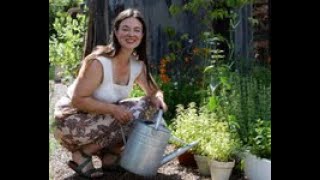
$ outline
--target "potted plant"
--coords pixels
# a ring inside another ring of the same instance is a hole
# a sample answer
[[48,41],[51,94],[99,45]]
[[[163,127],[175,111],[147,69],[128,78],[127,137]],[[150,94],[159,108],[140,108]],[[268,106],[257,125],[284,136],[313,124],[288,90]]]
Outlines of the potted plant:
[[[178,104],[176,110],[176,115],[174,119],[172,124],[170,124],[169,128],[172,132],[172,136],[174,136],[180,139],[182,139],[186,142],[190,142],[194,141],[194,133],[195,135],[194,126],[194,122],[198,117],[196,113],[196,103],[192,102],[187,105],[189,106],[185,108],[182,104]],[[197,168],[197,165],[194,158],[194,152],[193,150],[190,150],[177,157],[180,164],[181,165],[186,167]],[[182,143],[178,141],[169,141],[177,147],[181,147]]]
[[241,147],[240,141],[237,134],[231,131],[229,127],[228,122],[224,121],[216,121],[214,125],[217,131],[211,134],[211,140],[207,144],[205,151],[206,151],[211,160],[209,164],[211,175],[212,180],[228,180],[231,174],[232,170],[235,165],[235,159],[238,154]]
[[208,148],[207,148],[210,143],[215,137],[211,136],[213,135],[217,132],[218,124],[218,118],[216,114],[208,111],[206,107],[201,107],[198,113],[198,117],[194,122],[194,131],[196,132],[193,137],[199,141],[199,144],[193,149],[195,161],[196,161],[199,171],[200,174],[206,176],[210,176],[210,170],[209,163],[211,159],[208,152]]
[[246,175],[249,179],[258,180],[271,180],[271,120],[263,120],[259,119],[251,123],[249,127],[248,146],[249,148],[244,157],[244,170]]
[[[210,164],[221,161],[222,162],[227,162],[231,160],[233,164],[231,168],[234,166],[234,157],[236,153],[239,148],[239,140],[236,132],[232,131],[227,120],[214,112],[209,111],[207,107],[196,108],[195,103],[190,103],[186,109],[180,104],[177,109],[177,114],[173,122],[172,127],[172,131],[173,135],[178,137],[183,138],[189,142],[197,140],[199,143],[192,150],[200,174],[205,176],[209,175],[213,176],[210,170]],[[221,173],[216,170],[213,170],[217,176]],[[229,178],[231,170],[227,176]]]
[[[200,175],[206,176],[210,175],[210,170],[208,164],[208,158],[205,150],[207,142],[210,140],[210,133],[212,130],[211,121],[214,121],[215,117],[211,113],[211,115],[204,111],[206,108],[198,108],[194,102],[191,102],[185,109],[183,105],[178,105],[176,111],[176,115],[172,124],[172,131],[173,135],[179,137],[177,138],[182,138],[189,142],[198,141],[197,146],[193,147],[189,152],[192,156],[192,162],[196,162],[195,167],[196,169],[198,167]],[[179,160],[181,161],[183,156],[181,156]],[[179,162],[182,163],[184,162]]]

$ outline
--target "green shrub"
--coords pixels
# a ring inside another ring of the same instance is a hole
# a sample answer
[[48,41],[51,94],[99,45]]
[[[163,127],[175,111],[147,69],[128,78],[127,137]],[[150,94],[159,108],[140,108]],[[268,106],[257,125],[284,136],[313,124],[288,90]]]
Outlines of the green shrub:
[[53,25],[56,31],[57,31],[57,35],[53,35],[49,40],[49,59],[52,65],[63,68],[60,77],[70,78],[74,78],[76,75],[79,68],[83,53],[84,40],[86,19],[84,15],[78,14],[76,19],[72,19],[67,13],[58,13],[54,24]]
[[248,139],[249,139],[248,145],[250,146],[250,152],[255,155],[261,158],[264,158],[271,159],[271,121],[269,120],[264,120],[258,119],[250,124],[250,128],[249,135]]
[[[240,141],[236,133],[232,131],[228,122],[224,120],[215,113],[211,112],[205,107],[197,108],[195,103],[191,102],[185,109],[183,105],[177,105],[177,113],[170,127],[173,135],[189,143],[194,141],[198,141],[198,145],[191,149],[194,153],[199,155],[208,156],[215,159],[219,161],[226,161],[233,160],[240,149]],[[180,145],[178,142],[174,144]]]
[[83,0],[49,0],[49,38],[54,34],[56,34],[57,33],[53,26],[53,24],[57,16],[57,13],[62,12],[66,12],[72,7],[77,7],[85,1]]
[[230,92],[233,92],[228,96],[229,100],[229,113],[235,115],[240,127],[238,132],[243,143],[246,144],[248,143],[249,132],[252,127],[250,124],[255,122],[257,118],[258,119],[271,119],[271,73],[269,68],[265,67],[258,66],[254,66],[250,71],[246,73],[240,72],[234,72],[230,78],[232,86]]
[[199,86],[197,86],[189,82],[169,82],[167,83],[160,83],[160,86],[164,93],[164,95],[165,101],[168,107],[168,111],[164,114],[164,118],[169,121],[168,123],[170,124],[176,113],[176,106],[179,104],[183,104],[181,105],[186,106],[191,102],[195,102],[197,105],[200,101],[200,94],[196,93],[199,89]]

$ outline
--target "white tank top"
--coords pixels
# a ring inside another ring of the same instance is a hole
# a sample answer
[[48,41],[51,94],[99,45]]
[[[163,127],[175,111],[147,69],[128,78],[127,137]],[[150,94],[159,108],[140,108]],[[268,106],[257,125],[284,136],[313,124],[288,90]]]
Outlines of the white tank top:
[[[135,80],[140,73],[142,68],[142,61],[135,60],[134,58],[130,58],[130,77],[129,81],[127,85],[124,85],[114,84],[113,80],[112,65],[111,59],[107,58],[103,56],[98,56],[97,58],[101,63],[103,66],[103,80],[100,86],[94,91],[93,96],[95,99],[108,103],[114,103],[126,98],[129,96],[133,88],[133,85]],[[78,79],[76,79],[73,83],[68,89],[67,93],[69,97],[72,97],[74,91],[74,87]]]

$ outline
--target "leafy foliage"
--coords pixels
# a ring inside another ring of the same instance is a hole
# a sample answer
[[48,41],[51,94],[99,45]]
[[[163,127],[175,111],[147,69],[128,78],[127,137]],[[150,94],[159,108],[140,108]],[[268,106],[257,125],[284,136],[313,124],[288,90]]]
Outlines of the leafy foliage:
[[250,127],[249,137],[249,141],[248,145],[251,147],[250,152],[254,154],[261,158],[264,158],[271,159],[271,121],[258,119],[250,124],[251,128]]
[[190,12],[195,15],[204,14],[199,16],[199,21],[204,24],[209,28],[212,30],[212,22],[218,20],[231,18],[234,14],[232,10],[233,9],[237,8],[254,1],[252,0],[190,0],[185,3],[181,6],[182,5],[173,4],[170,6],[169,11],[171,15],[176,15],[182,12]]
[[136,84],[134,84],[133,89],[130,95],[130,97],[141,97],[145,95],[144,91]]
[[271,73],[270,68],[258,65],[254,65],[251,69],[246,72],[241,72],[241,70],[232,74],[232,76],[230,79],[233,85],[231,91],[235,93],[230,98],[230,112],[235,115],[240,125],[239,133],[241,138],[244,143],[248,143],[248,134],[251,128],[253,128],[249,125],[257,119],[271,119]]
[[78,6],[84,2],[84,0],[49,0],[49,37],[53,35],[54,34],[56,34],[56,30],[54,29],[53,24],[57,15],[58,12],[67,12],[69,8],[73,7],[77,7]]
[[188,142],[195,141],[199,141],[198,145],[193,148],[194,153],[199,155],[208,156],[217,160],[227,162],[225,161],[233,160],[240,149],[240,141],[237,137],[237,135],[232,129],[227,121],[222,120],[220,116],[215,113],[210,112],[204,107],[197,109],[195,102],[191,102],[186,109],[183,105],[177,105],[177,114],[170,128],[173,129],[173,135],[179,138],[183,139]]
[[166,102],[169,108],[167,113],[165,113],[165,118],[170,120],[174,117],[176,104],[181,104],[187,106],[191,102],[199,103],[201,99],[199,91],[201,88],[201,70],[199,67],[200,62],[198,61],[194,52],[193,44],[193,40],[189,38],[189,36],[187,33],[179,34],[171,27],[166,27],[164,30],[167,34],[169,38],[168,44],[169,52],[163,56],[163,57],[160,61],[160,74],[157,80],[159,83],[159,85],[164,92]]
[[175,82],[170,82],[165,84],[160,82],[159,84],[164,93],[165,101],[168,106],[168,111],[164,114],[164,118],[170,121],[174,117],[175,113],[175,107],[179,104],[187,105],[192,101],[196,102],[197,104],[200,100],[200,95],[196,93],[200,87],[195,85],[189,81],[189,83],[186,79],[185,81]]
[[67,13],[57,13],[57,17],[53,25],[55,30],[57,31],[57,35],[51,36],[49,40],[49,57],[50,61],[53,65],[61,67],[63,70],[61,76],[66,77],[75,77],[80,65],[81,58],[82,58],[84,42],[85,26],[86,21],[85,15],[78,14],[76,19],[71,18]]
[[[228,148],[227,144],[231,147],[237,147],[241,143],[248,144],[248,134],[252,127],[249,124],[258,118],[271,119],[270,107],[271,109],[271,92],[270,73],[269,68],[252,63],[252,59],[236,59],[234,53],[233,34],[235,29],[239,24],[239,18],[234,10],[252,1],[250,0],[228,0],[224,1],[202,0],[191,0],[184,3],[183,6],[172,5],[170,9],[171,14],[175,15],[182,12],[190,12],[197,15],[206,14],[198,16],[199,20],[207,29],[200,34],[199,38],[194,38],[201,41],[193,41],[193,49],[196,49],[191,56],[193,61],[197,57],[201,61],[196,65],[200,65],[201,85],[196,93],[200,94],[200,107],[206,107],[207,111],[205,116],[200,116],[201,112],[196,111],[193,115],[187,109],[184,117],[178,111],[173,123],[174,127],[182,130],[177,135],[186,135],[189,130],[192,138],[201,134],[206,127],[196,129],[201,123],[195,119],[206,119],[206,115],[215,120],[209,122],[216,127],[216,121],[227,124],[228,132],[233,136],[230,139],[228,134],[215,134],[213,129],[214,137],[212,141],[204,143],[205,137],[201,137],[200,144],[195,150],[204,153],[210,152],[213,157],[223,150],[231,154],[232,148]],[[165,59],[179,60],[179,54],[181,47],[186,47],[181,39],[175,38],[175,42],[169,41],[168,46],[171,51]],[[215,30],[214,24],[220,20],[229,20],[229,37],[223,36]],[[169,38],[174,39],[176,32],[168,28],[167,33]],[[176,124],[175,121],[181,122],[185,118],[198,122],[193,124],[186,119],[181,123],[181,127]],[[221,44],[226,44],[229,48],[222,48]],[[174,75],[169,74],[170,80],[174,79]],[[228,158],[219,155],[223,160]],[[193,129],[184,124],[190,124]],[[230,142],[224,145],[220,142]],[[240,60],[243,66],[239,67]],[[209,148],[200,150],[200,147]],[[173,74],[180,74],[178,72]]]

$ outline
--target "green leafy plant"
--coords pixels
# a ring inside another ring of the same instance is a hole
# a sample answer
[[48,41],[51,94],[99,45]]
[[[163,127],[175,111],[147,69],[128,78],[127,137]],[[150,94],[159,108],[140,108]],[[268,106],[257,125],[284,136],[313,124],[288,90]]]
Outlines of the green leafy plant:
[[232,85],[228,95],[229,102],[228,111],[231,114],[235,115],[240,127],[238,130],[241,139],[244,144],[248,144],[249,131],[251,131],[252,126],[249,126],[253,123],[258,119],[271,119],[271,70],[267,67],[263,67],[259,65],[252,65],[251,69],[246,72],[242,72],[242,68],[238,68],[241,70],[230,74],[231,75],[229,79]]
[[[172,135],[184,140],[184,141],[189,142],[197,140],[196,137],[197,130],[195,126],[195,122],[198,118],[198,111],[196,105],[196,103],[192,102],[191,103],[190,102],[186,108],[185,107],[185,106],[181,104],[178,104],[176,110],[176,115],[169,127],[172,131]],[[178,142],[174,142],[175,144],[179,146],[180,145]]]
[[[178,5],[176,4],[172,4],[169,9],[170,13],[174,15],[185,12],[190,12],[196,15],[204,13],[207,15],[203,16],[196,16],[205,28],[200,34],[190,39],[188,34],[181,32],[176,32],[172,27],[166,27],[164,30],[169,38],[168,43],[169,52],[161,58],[160,78],[163,83],[161,88],[165,89],[176,88],[180,95],[176,95],[171,92],[167,94],[173,94],[170,102],[169,109],[170,117],[173,117],[174,109],[170,107],[175,107],[176,104],[180,104],[186,105],[190,102],[202,103],[206,104],[209,100],[211,105],[215,104],[214,98],[208,99],[206,98],[211,96],[209,84],[210,86],[216,74],[215,73],[217,66],[227,62],[231,58],[226,58],[227,53],[223,50],[219,48],[222,43],[228,43],[226,37],[224,37],[214,30],[213,24],[220,20],[228,20],[228,18],[233,20],[236,18],[230,18],[235,15],[234,11],[230,11],[230,9],[239,7],[251,1],[248,0],[226,1],[200,0],[191,0]],[[227,78],[220,75],[219,79],[223,84],[223,86],[230,86],[227,81]],[[191,81],[193,87],[188,85]],[[222,99],[223,95],[218,97]]]
[[233,138],[231,133],[229,132],[218,132],[210,136],[214,137],[208,143],[206,146],[205,150],[207,153],[209,157],[218,161],[223,162],[228,162],[236,159],[237,154],[238,155],[240,147],[240,143],[239,139]]
[[140,97],[145,96],[145,95],[144,91],[140,88],[141,87],[136,84],[134,84],[133,89],[131,92],[130,97]]
[[248,145],[250,146],[250,152],[255,155],[261,158],[264,158],[271,159],[271,121],[269,120],[264,120],[258,119],[250,124],[249,139]]
[[198,145],[193,148],[192,150],[195,154],[205,156],[209,156],[219,161],[228,161],[234,159],[236,154],[240,148],[240,141],[237,137],[237,134],[233,131],[232,131],[228,122],[223,120],[215,113],[208,111],[206,107],[197,108],[195,103],[191,102],[185,109],[183,105],[177,105],[177,114],[170,128],[172,129],[172,134],[188,142],[198,141]]
[[195,103],[199,103],[200,99],[200,95],[196,93],[199,89],[199,86],[197,86],[189,82],[186,81],[188,80],[184,80],[179,82],[174,82],[164,83],[160,82],[159,84],[164,93],[164,95],[165,101],[168,107],[168,111],[164,114],[165,119],[169,121],[168,123],[170,124],[176,113],[176,111],[175,107],[179,104],[186,106],[191,102],[194,101]]
[[49,38],[54,34],[56,34],[57,33],[53,26],[54,21],[57,16],[57,13],[62,12],[67,12],[68,10],[69,9],[73,7],[77,7],[85,1],[83,0],[49,0]]
[[49,43],[49,59],[53,66],[57,66],[62,68],[61,77],[70,78],[74,78],[79,68],[82,56],[84,42],[85,26],[86,20],[85,15],[78,14],[76,19],[71,18],[69,14],[65,13],[58,13],[54,25],[53,23],[54,28],[57,32],[57,35],[50,36]]
[[[218,0],[190,0],[185,2],[181,5],[182,4],[172,4],[169,9],[170,14],[172,15],[176,15],[183,12],[190,12],[195,15],[197,15],[201,14],[202,15],[196,17],[198,17],[199,22],[205,26],[206,26],[209,31],[214,32],[214,23],[215,23],[220,20],[234,20],[235,14],[234,10],[239,8],[245,5],[253,2],[253,0],[222,0],[224,1]],[[230,24],[231,26],[236,24]]]
[[181,104],[186,106],[191,102],[200,103],[200,94],[197,92],[200,90],[201,86],[200,87],[202,77],[201,74],[201,70],[199,67],[199,61],[197,61],[195,52],[193,54],[193,40],[188,37],[190,36],[186,33],[178,33],[171,27],[166,27],[164,30],[169,38],[167,45],[169,49],[168,53],[164,54],[160,61],[160,67],[159,69],[160,73],[157,79],[158,84],[164,92],[166,102],[169,108],[167,113],[165,113],[165,117],[170,121],[174,117],[176,104]]

